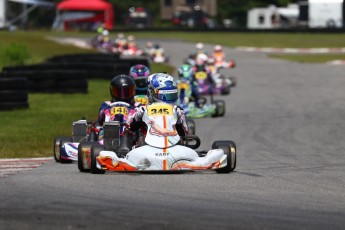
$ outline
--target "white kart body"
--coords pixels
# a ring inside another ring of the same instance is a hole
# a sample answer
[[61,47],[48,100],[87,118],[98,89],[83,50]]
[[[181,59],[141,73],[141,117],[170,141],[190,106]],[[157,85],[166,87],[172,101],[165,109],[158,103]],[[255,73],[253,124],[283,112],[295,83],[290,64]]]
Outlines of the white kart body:
[[119,171],[141,171],[139,170],[152,171],[181,170],[194,170],[217,169],[225,167],[227,164],[227,156],[222,149],[217,149],[209,150],[205,157],[200,157],[196,151],[188,147],[176,144],[181,140],[175,128],[177,117],[171,105],[163,103],[156,103],[145,107],[147,108],[142,118],[143,121],[147,124],[148,128],[147,134],[145,138],[146,145],[133,149],[127,154],[125,158],[119,158],[114,151],[101,151],[97,159],[97,168],[102,170]]

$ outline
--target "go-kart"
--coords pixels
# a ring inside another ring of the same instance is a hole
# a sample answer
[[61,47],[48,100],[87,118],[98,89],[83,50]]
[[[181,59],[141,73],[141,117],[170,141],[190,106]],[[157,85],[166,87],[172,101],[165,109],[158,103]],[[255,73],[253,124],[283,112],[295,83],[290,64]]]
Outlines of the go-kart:
[[234,76],[226,76],[220,73],[220,70],[224,68],[225,67],[214,65],[210,65],[208,66],[211,71],[212,75],[212,77],[215,83],[217,88],[221,88],[222,85],[229,85],[230,87],[223,91],[221,94],[224,95],[230,94],[230,91],[226,91],[231,89],[229,88],[236,87],[237,85],[237,78]]
[[73,132],[71,136],[59,136],[54,139],[54,150],[53,155],[56,162],[65,163],[70,163],[73,161],[77,161],[77,151],[79,143],[86,140],[90,142],[98,140],[99,131],[101,127],[96,125],[96,122],[88,121],[84,119],[73,122],[72,127]]
[[104,134],[104,146],[96,142],[92,144],[91,150],[89,155],[82,158],[83,167],[82,171],[88,170],[88,166],[92,174],[103,174],[107,171],[116,171],[121,172],[125,171],[144,172],[167,172],[205,170],[214,170],[219,173],[231,173],[236,167],[236,146],[234,142],[229,140],[223,141],[215,141],[212,145],[212,149],[207,151],[195,151],[200,145],[200,139],[196,136],[187,136],[181,139],[174,128],[174,124],[176,124],[176,118],[173,114],[173,109],[171,105],[163,103],[155,103],[148,106],[147,107],[143,120],[148,127],[144,145],[137,146],[127,153],[124,157],[119,155],[115,150],[118,144],[118,131],[121,127],[121,123],[116,121],[105,122],[104,129],[107,130]]
[[122,57],[143,57],[144,55],[144,51],[140,49],[139,49],[136,47],[129,47],[126,49],[122,50],[121,54],[119,55]]
[[192,118],[215,117],[219,117],[224,116],[225,112],[225,102],[222,100],[214,100],[212,94],[210,95],[211,103],[207,103],[207,99],[204,97],[200,97],[198,100],[199,107],[196,106],[195,100],[192,96],[191,83],[187,81],[182,80],[178,82],[177,86],[179,94],[178,105],[184,109],[187,118]]
[[[54,158],[57,162],[66,163],[70,163],[74,161],[78,161],[78,150],[81,143],[84,148],[91,143],[98,141],[102,143],[103,130],[103,126],[96,125],[96,122],[92,122],[85,120],[80,120],[73,123],[73,132],[72,137],[59,137],[55,138],[54,143]],[[130,109],[130,104],[123,102],[113,102],[105,112],[105,121],[117,120],[121,122],[125,122]]]
[[156,49],[152,55],[151,58],[154,63],[169,63],[169,58],[164,54],[164,50],[160,49]]
[[227,79],[222,77],[218,77],[217,79],[213,78],[214,82],[213,84],[208,78],[207,73],[204,71],[199,71],[195,73],[195,77],[196,81],[198,84],[198,89],[200,94],[203,95],[215,94],[218,95],[226,95],[230,94],[230,92],[231,82],[227,81]]

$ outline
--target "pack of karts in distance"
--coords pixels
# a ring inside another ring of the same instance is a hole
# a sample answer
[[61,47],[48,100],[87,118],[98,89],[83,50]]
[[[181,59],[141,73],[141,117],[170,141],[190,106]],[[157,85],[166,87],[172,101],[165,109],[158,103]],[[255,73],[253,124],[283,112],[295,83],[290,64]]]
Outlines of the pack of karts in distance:
[[109,31],[103,29],[102,32],[97,34],[98,35],[91,39],[91,46],[96,49],[98,49],[103,52],[119,54],[121,58],[132,57],[144,57],[148,58],[151,62],[158,63],[169,63],[169,58],[166,54],[165,50],[157,43],[153,44],[152,42],[148,41],[145,45],[144,49],[139,48],[139,47],[134,36],[130,34],[127,38],[123,33],[119,33],[115,39],[111,39],[110,36]]
[[[237,86],[237,78],[233,76],[227,78],[219,72],[221,68],[235,68],[235,63],[233,60],[229,61],[225,61],[225,55],[220,45],[215,45],[213,55],[208,55],[204,48],[202,43],[196,43],[196,49],[185,61],[178,70],[178,75],[179,79],[178,82],[179,96],[178,105],[182,107],[186,112],[186,116],[190,118],[198,118],[211,116],[213,117],[224,116],[225,112],[225,104],[224,100],[214,100],[214,95],[226,95],[230,94],[230,88]],[[210,101],[208,102],[205,96],[210,96]]]
[[[189,135],[180,137],[176,129],[177,116],[175,110],[177,107],[164,101],[140,106],[145,112],[142,118],[145,127],[134,133],[125,132],[128,116],[134,111],[129,104],[125,102],[118,101],[110,104],[105,111],[105,117],[104,124],[100,125],[95,122],[89,122],[83,119],[73,123],[73,132],[72,137],[57,137],[54,141],[54,159],[63,163],[74,161],[78,161],[78,167],[81,172],[102,173],[106,171],[175,171],[214,170],[219,173],[228,173],[233,171],[236,166],[236,144],[232,141],[215,141],[212,145],[212,149],[208,151],[195,151],[200,145],[200,139],[195,135]],[[170,82],[173,78],[166,74],[153,74],[156,82],[160,82],[165,81],[169,87],[161,92],[171,92]],[[176,94],[177,100],[177,90],[176,83],[173,83]],[[165,99],[167,94],[162,94]]]
[[[201,69],[200,73],[195,73],[195,77],[199,85],[199,90],[200,94],[205,95],[209,94],[211,89],[214,95],[226,95],[230,94],[230,87],[237,87],[237,78],[234,76],[224,76],[220,71],[225,68],[235,68],[236,64],[234,60],[227,61],[222,46],[218,45],[215,45],[212,53],[210,56],[205,49],[203,43],[197,43],[194,51],[185,59],[184,63]],[[212,75],[212,89],[210,84],[206,80],[205,72],[211,72],[207,74]]]

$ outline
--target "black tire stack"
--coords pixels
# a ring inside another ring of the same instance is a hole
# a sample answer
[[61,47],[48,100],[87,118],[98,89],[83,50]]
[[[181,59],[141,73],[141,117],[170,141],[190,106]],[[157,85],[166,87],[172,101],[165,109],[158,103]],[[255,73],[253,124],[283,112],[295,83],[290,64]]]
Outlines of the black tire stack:
[[113,54],[94,53],[86,54],[63,55],[53,57],[40,64],[9,67],[4,67],[2,73],[0,73],[0,109],[5,110],[17,108],[28,108],[28,92],[33,93],[88,93],[88,84],[87,79],[111,79],[115,76],[121,74],[128,74],[131,67],[137,64],[142,64],[150,67],[148,58],[121,58],[117,55]]
[[81,71],[67,70],[60,67],[51,65],[43,64],[36,65],[21,66],[11,67],[7,67],[3,68],[3,75],[8,78],[14,78],[23,77],[28,79],[28,91],[32,93],[87,93],[88,85],[86,77],[87,76],[85,71]]
[[18,78],[20,77],[13,78],[9,78],[1,77],[0,75],[0,111],[5,110],[9,110],[23,108],[27,108],[29,107],[28,98],[28,80],[25,78]]
[[113,54],[80,54],[76,55],[66,55],[58,56],[48,59],[47,62],[51,65],[56,65],[61,67],[61,68],[78,71],[86,71],[86,79],[106,79],[110,80],[115,76],[121,74],[128,74],[131,67],[137,64],[142,64],[150,67],[150,64],[147,58],[121,58],[117,55]]

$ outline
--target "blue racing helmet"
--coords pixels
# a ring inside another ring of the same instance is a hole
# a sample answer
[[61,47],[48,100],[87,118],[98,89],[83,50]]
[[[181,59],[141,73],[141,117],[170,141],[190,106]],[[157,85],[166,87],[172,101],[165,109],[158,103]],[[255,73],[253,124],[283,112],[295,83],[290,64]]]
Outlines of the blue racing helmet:
[[173,77],[168,74],[162,73],[157,73],[149,76],[148,95],[150,102],[166,102],[164,103],[174,104],[178,98],[178,92],[177,88],[176,83]]
[[136,84],[136,95],[146,95],[147,93],[147,88],[148,82],[147,78],[150,74],[150,71],[148,67],[144,65],[138,64],[136,65],[131,67],[129,73],[130,76],[133,77],[134,80]]

